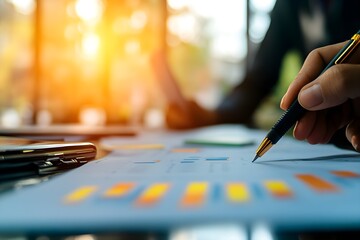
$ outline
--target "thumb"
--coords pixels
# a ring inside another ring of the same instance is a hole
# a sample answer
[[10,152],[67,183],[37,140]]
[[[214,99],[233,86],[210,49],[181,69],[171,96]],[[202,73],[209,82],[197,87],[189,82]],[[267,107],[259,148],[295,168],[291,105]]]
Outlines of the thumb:
[[309,110],[320,110],[328,108],[339,105],[343,103],[349,99],[353,99],[360,96],[360,83],[359,79],[360,73],[360,65],[352,64],[342,64],[334,66],[329,69],[315,80],[307,85],[300,91],[298,99],[300,104],[305,108]]

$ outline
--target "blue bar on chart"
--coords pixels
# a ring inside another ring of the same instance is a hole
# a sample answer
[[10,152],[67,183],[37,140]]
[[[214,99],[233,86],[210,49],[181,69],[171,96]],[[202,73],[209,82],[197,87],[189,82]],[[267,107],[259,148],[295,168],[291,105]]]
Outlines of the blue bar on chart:
[[228,157],[208,157],[207,156],[206,161],[224,161],[228,160]]

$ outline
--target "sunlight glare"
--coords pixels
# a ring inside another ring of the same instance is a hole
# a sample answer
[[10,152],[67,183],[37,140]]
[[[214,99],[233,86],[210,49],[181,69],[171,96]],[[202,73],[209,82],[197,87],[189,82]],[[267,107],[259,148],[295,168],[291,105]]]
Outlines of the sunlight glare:
[[193,15],[189,14],[182,14],[180,15],[174,16],[170,16],[167,22],[167,26],[170,32],[178,37],[185,42],[195,43],[197,40],[199,33],[199,27],[198,23]]
[[99,38],[96,34],[92,33],[84,36],[82,42],[82,49],[85,56],[91,58],[96,56],[99,50],[100,43],[100,39]]
[[264,224],[260,223],[259,224],[255,224],[255,225],[251,231],[251,240],[274,240],[273,236],[268,226]]
[[77,0],[75,4],[75,11],[76,13],[83,21],[88,22],[97,22],[101,17],[104,8],[103,3],[101,0]]
[[21,123],[20,115],[19,114],[16,110],[17,109],[11,108],[9,108],[4,110],[1,116],[1,125],[5,127],[18,127]]
[[137,10],[139,11],[135,11],[131,16],[130,21],[131,26],[135,29],[139,29],[137,30],[143,29],[147,22],[148,21],[146,13],[143,11]]
[[214,224],[216,225],[201,226],[197,226],[173,230],[170,235],[170,240],[201,240],[205,239],[210,240],[246,240],[247,238],[246,229],[242,226],[234,224]]
[[125,45],[125,52],[130,55],[132,54],[136,54],[140,52],[141,48],[140,43],[136,40],[132,40],[128,41]]
[[168,0],[168,4],[171,9],[177,10],[181,10],[181,9],[186,7],[188,4],[189,0]]
[[263,39],[270,24],[270,18],[267,14],[263,14],[259,13],[258,14],[254,14],[250,19],[250,26],[249,33],[251,41],[255,42],[256,43],[260,43]]
[[35,0],[8,0],[8,2],[12,3],[14,6],[17,12],[27,15],[33,13],[33,12],[35,9],[36,5]]
[[86,107],[82,108],[79,114],[79,118],[80,122],[82,125],[91,126],[101,126],[105,124],[106,120],[106,114],[104,109],[100,108],[89,107]]
[[254,11],[259,11],[268,13],[269,12],[272,10],[276,1],[274,0],[251,0],[250,3],[251,3],[250,5],[253,9],[254,7]]

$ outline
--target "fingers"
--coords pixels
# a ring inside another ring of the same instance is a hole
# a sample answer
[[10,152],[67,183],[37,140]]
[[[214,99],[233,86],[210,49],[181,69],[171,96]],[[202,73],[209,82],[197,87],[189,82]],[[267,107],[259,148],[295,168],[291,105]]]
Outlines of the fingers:
[[326,143],[330,140],[334,133],[339,129],[347,125],[354,115],[354,112],[349,101],[347,103],[340,106],[325,110],[319,111],[310,111],[305,114],[304,117],[299,120],[294,130],[293,134],[296,139],[301,140],[307,140],[310,144]]
[[336,130],[338,128],[329,122],[326,122],[326,113],[319,114],[315,112],[310,112],[304,116],[297,124],[295,128],[293,133],[295,138],[299,140],[307,140],[310,144],[327,143]]
[[315,80],[307,85],[300,91],[298,99],[300,104],[305,108],[312,111],[324,109],[339,105],[343,103],[349,99],[354,99],[360,97],[360,65],[356,64],[342,64],[334,66],[329,69]]
[[304,63],[296,78],[291,84],[282,99],[280,106],[282,109],[286,110],[297,96],[302,87],[304,86],[318,77],[322,71],[331,60],[342,47],[345,43],[338,44],[332,45],[314,50],[309,54]]
[[356,119],[358,120],[354,120],[347,126],[346,131],[346,136],[348,140],[352,145],[356,151],[360,151],[360,120]]
[[309,113],[305,114],[301,120],[302,121],[298,121],[294,129],[293,134],[296,139],[301,140],[305,140],[309,137],[313,130],[315,126],[316,120],[316,113],[314,112],[307,112]]
[[355,51],[352,57],[348,59],[350,63],[337,65],[331,67],[322,74],[321,73],[326,66],[342,47],[345,43],[341,43],[314,50],[306,59],[302,68],[284,96],[281,103],[281,108],[287,109],[297,96],[299,102],[305,109],[309,110],[302,119],[299,120],[294,130],[294,137],[300,140],[306,140],[312,144],[328,142],[334,133],[342,127],[348,125],[347,132],[347,137],[356,150],[360,151],[360,50]]

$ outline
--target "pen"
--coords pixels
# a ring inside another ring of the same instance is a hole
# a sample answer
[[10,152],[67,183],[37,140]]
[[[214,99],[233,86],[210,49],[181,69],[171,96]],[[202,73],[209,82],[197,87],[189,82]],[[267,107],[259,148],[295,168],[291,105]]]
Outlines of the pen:
[[[296,122],[298,120],[305,114],[306,110],[300,104],[296,98],[289,108],[283,114],[280,118],[272,128],[261,143],[256,151],[256,154],[252,162],[253,162],[257,159],[265,154],[271,147],[277,143],[280,139]],[[321,75],[328,69],[332,66],[343,62],[348,58],[355,48],[359,45],[360,41],[360,29],[348,42],[335,56],[320,74]]]

